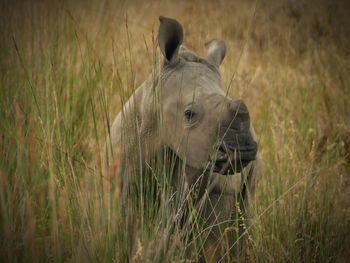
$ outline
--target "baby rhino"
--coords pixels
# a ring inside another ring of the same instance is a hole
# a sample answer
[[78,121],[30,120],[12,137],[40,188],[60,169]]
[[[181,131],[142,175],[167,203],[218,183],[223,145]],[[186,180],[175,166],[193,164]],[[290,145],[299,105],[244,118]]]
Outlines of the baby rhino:
[[[162,64],[134,93],[115,119],[111,129],[111,143],[107,146],[109,154],[108,162],[110,174],[116,175],[120,185],[119,192],[124,203],[129,201],[134,196],[132,185],[139,182],[140,171],[149,165],[151,157],[156,152],[168,151],[172,153],[171,181],[175,190],[184,185],[187,192],[195,192],[191,199],[194,203],[194,207],[200,211],[204,229],[210,231],[204,241],[206,249],[204,257],[209,261],[217,261],[231,245],[236,244],[242,232],[236,236],[230,233],[228,237],[221,237],[225,227],[232,226],[232,215],[239,210],[238,218],[242,218],[243,210],[247,206],[248,194],[253,192],[257,175],[257,145],[247,106],[242,100],[233,100],[223,91],[219,67],[225,57],[226,47],[223,41],[215,39],[206,44],[207,58],[202,58],[182,45],[183,31],[181,24],[176,20],[160,16],[160,26],[158,36],[158,44],[163,57]],[[223,238],[230,245],[219,245]],[[191,219],[187,218],[187,225],[191,225]]]

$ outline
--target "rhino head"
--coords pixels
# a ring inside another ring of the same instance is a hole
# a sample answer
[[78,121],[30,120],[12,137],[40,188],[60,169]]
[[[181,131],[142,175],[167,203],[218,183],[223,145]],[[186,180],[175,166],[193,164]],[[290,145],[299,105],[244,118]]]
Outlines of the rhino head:
[[207,52],[207,58],[202,58],[182,45],[183,31],[181,24],[176,20],[160,16],[160,25],[158,37],[159,46],[163,57],[163,63],[161,71],[161,100],[163,129],[161,136],[165,145],[170,148],[186,163],[186,173],[197,174],[206,170],[220,175],[231,175],[240,171],[256,158],[257,148],[250,122],[249,110],[243,100],[233,100],[227,96],[222,87],[219,67],[225,55],[226,47],[223,41],[214,39],[206,44]]

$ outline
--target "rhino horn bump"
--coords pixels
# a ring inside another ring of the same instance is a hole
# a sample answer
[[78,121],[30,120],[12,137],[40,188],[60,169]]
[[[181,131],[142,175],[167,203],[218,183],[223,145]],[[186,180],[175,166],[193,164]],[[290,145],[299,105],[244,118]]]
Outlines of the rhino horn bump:
[[176,19],[168,18],[163,16],[159,16],[160,24],[158,35],[158,43],[161,51],[163,55],[167,62],[171,63],[175,63],[177,61],[179,48],[182,43],[183,39],[183,29],[181,25]]
[[218,39],[214,39],[204,44],[207,49],[207,60],[212,64],[218,67],[219,67],[223,60],[225,56],[226,52],[226,46],[224,41]]

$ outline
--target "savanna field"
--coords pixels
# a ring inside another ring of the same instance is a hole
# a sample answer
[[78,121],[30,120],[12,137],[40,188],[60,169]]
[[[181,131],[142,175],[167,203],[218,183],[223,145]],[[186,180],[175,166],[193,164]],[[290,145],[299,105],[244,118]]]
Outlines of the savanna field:
[[[263,166],[254,198],[249,209],[250,221],[247,232],[247,262],[350,262],[350,28],[349,3],[344,1],[124,1],[1,1],[0,7],[0,262],[186,262],[183,244],[176,230],[169,234],[165,209],[161,204],[158,213],[144,213],[141,208],[131,234],[121,224],[120,201],[105,191],[104,180],[119,180],[103,176],[101,158],[110,125],[123,104],[150,73],[159,58],[156,39],[160,15],[176,18],[184,25],[185,45],[205,56],[204,43],[213,38],[222,38],[227,44],[227,53],[221,69],[223,84],[232,98],[242,98],[248,106],[257,136]],[[193,248],[191,258],[196,262],[197,249]],[[221,262],[230,262],[232,258],[226,257]]]

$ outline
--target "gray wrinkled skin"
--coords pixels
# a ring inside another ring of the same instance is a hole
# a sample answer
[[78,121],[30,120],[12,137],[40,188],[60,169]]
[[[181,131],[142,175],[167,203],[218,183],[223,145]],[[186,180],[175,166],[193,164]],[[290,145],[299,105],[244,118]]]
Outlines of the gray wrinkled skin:
[[[160,27],[158,37],[159,47],[164,57],[159,80],[152,75],[136,90],[114,121],[111,130],[111,144],[107,148],[113,152],[113,158],[109,158],[110,169],[118,176],[126,174],[120,170],[127,161],[130,153],[135,145],[141,147],[138,155],[142,162],[146,160],[150,153],[161,149],[165,146],[172,150],[185,164],[185,173],[178,176],[185,176],[187,188],[191,188],[198,180],[199,176],[205,177],[206,172],[215,166],[216,160],[223,156],[227,157],[208,178],[203,191],[216,205],[215,212],[218,216],[210,220],[212,224],[229,219],[233,208],[236,195],[245,191],[243,198],[246,206],[248,198],[247,191],[251,196],[254,191],[258,168],[258,161],[256,139],[247,108],[243,101],[230,99],[223,90],[219,71],[219,67],[225,55],[226,49],[224,42],[216,39],[206,43],[207,57],[202,58],[182,45],[183,33],[182,26],[175,20],[168,18],[160,17]],[[158,127],[156,119],[160,117],[162,123]],[[125,188],[124,177],[120,179]],[[232,169],[225,169],[228,165]],[[237,165],[241,167],[236,170]]]

